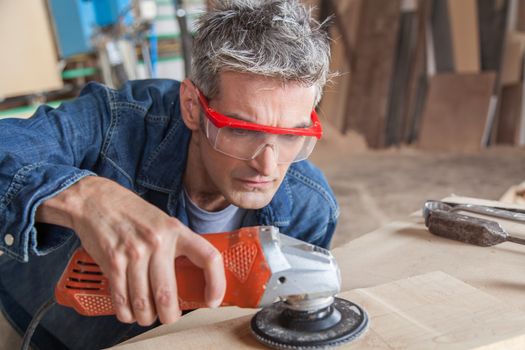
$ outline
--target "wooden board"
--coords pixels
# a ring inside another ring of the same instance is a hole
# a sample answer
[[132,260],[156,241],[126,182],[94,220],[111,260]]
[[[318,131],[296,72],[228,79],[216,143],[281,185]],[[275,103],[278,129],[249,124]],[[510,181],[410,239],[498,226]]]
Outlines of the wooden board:
[[365,136],[369,146],[374,148],[383,147],[385,143],[386,118],[390,86],[399,26],[400,0],[367,0],[362,2],[358,28],[354,59],[352,66],[352,79],[348,101],[349,106],[348,111],[347,129],[351,129]]
[[522,79],[522,74],[523,60],[525,53],[525,33],[517,32],[511,32],[507,34],[507,36],[503,56],[503,63],[501,69],[501,85],[507,85],[519,83]]
[[[370,328],[358,340],[338,347],[340,349],[481,349],[500,347],[507,349],[522,349],[525,344],[525,312],[517,310],[504,302],[442,272],[433,272],[369,288],[359,289],[342,293],[340,297],[351,300],[364,308],[370,317]],[[177,349],[266,349],[254,339],[249,330],[249,321],[253,315],[249,315],[203,326],[176,331],[165,335],[120,346],[115,348],[123,350],[170,349],[176,344]],[[204,314],[207,310],[200,310],[196,312]]]
[[508,5],[510,0],[477,0],[479,33],[480,41],[480,50],[481,70],[484,71],[488,70],[499,71],[502,58],[502,52],[505,39],[507,20]]
[[352,79],[351,69],[352,55],[355,46],[360,0],[352,0],[348,1],[333,3],[337,6],[334,10],[335,18],[330,29],[332,59],[331,57],[330,71],[338,74],[334,79],[325,86],[322,99],[319,106],[319,110],[321,118],[326,120],[342,133],[346,128],[349,87]]
[[475,73],[480,71],[480,59],[479,32],[477,18],[477,5],[476,0],[448,0],[448,7],[451,29],[454,63],[455,71],[459,73]]
[[443,0],[439,1],[432,1],[432,5],[430,18],[431,22],[433,45],[434,49],[433,51],[436,67],[436,72],[441,73],[450,72],[454,72],[454,54],[452,44],[452,38],[448,6],[448,2]]
[[50,24],[47,17],[44,0],[18,0],[16,1],[0,1],[0,46],[2,50],[0,57],[0,98],[31,94],[51,90],[60,89],[63,85],[58,67],[57,58]]
[[503,86],[500,95],[500,107],[498,117],[498,124],[496,138],[496,143],[504,144],[517,145],[519,140],[519,129],[521,118],[523,83],[519,83],[511,85]]
[[480,149],[491,97],[496,77],[493,72],[475,74],[439,74],[431,78],[426,102],[424,110],[418,145],[423,149],[458,151],[472,151]]
[[523,32],[525,32],[525,0],[517,0],[518,4],[516,30]]

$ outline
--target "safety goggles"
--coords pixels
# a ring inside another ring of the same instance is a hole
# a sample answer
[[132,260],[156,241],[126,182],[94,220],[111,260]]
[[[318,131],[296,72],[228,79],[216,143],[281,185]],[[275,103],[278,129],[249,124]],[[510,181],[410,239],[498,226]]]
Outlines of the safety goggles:
[[314,109],[311,113],[311,126],[303,128],[285,128],[263,125],[229,117],[221,114],[209,107],[207,98],[196,88],[199,101],[206,117],[204,125],[207,138],[214,149],[224,154],[240,160],[252,160],[268,147],[273,149],[278,164],[297,162],[308,158],[322,133],[321,123]]

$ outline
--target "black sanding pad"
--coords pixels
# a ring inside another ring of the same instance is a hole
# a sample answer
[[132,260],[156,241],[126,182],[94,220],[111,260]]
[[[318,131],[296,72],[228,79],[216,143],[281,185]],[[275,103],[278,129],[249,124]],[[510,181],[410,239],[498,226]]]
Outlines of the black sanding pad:
[[339,298],[334,298],[334,303],[328,307],[314,312],[296,311],[288,309],[284,302],[278,302],[258,312],[251,320],[251,330],[257,340],[274,349],[321,349],[338,346],[356,339],[368,328],[368,316],[362,308],[352,302]]

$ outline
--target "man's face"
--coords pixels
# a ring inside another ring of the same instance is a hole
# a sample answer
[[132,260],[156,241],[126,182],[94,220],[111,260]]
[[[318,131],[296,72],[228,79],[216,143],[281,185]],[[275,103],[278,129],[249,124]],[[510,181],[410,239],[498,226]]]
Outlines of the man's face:
[[[304,87],[293,83],[284,85],[279,80],[255,75],[231,72],[225,72],[220,74],[219,94],[209,101],[209,106],[223,115],[259,124],[280,127],[296,127],[310,124],[310,116],[314,103],[315,87]],[[227,202],[243,208],[254,209],[262,208],[270,202],[281,183],[290,164],[278,164],[274,148],[266,146],[254,159],[246,160],[240,160],[221,153],[213,148],[202,129],[193,132],[193,137],[199,138],[197,151],[203,171],[203,176],[208,177],[209,186],[206,191],[219,193],[225,198]],[[203,112],[201,117],[206,118]]]

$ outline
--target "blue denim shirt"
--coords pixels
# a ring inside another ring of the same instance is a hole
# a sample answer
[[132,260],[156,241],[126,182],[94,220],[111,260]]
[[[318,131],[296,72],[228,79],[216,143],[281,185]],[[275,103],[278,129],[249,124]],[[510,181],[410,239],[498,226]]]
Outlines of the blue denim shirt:
[[[0,249],[5,253],[0,259],[0,299],[3,311],[17,329],[24,329],[37,308],[52,296],[55,285],[71,254],[78,245],[78,239],[72,231],[59,226],[35,223],[35,211],[42,202],[67,188],[85,176],[94,175],[112,179],[188,225],[182,194],[182,183],[191,132],[182,121],[179,103],[179,82],[171,80],[146,80],[130,82],[117,91],[96,83],[88,84],[77,99],[64,103],[57,110],[42,105],[30,119],[0,119]],[[269,205],[255,212],[251,220],[242,225],[275,225],[283,233],[327,248],[334,231],[339,211],[333,194],[321,172],[306,160],[291,165],[280,187]],[[89,318],[78,315],[71,309],[55,306],[43,320],[34,337],[36,348],[54,348],[92,349],[110,346],[149,328],[119,323],[114,316]],[[5,239],[6,235],[14,237],[14,242]]]

